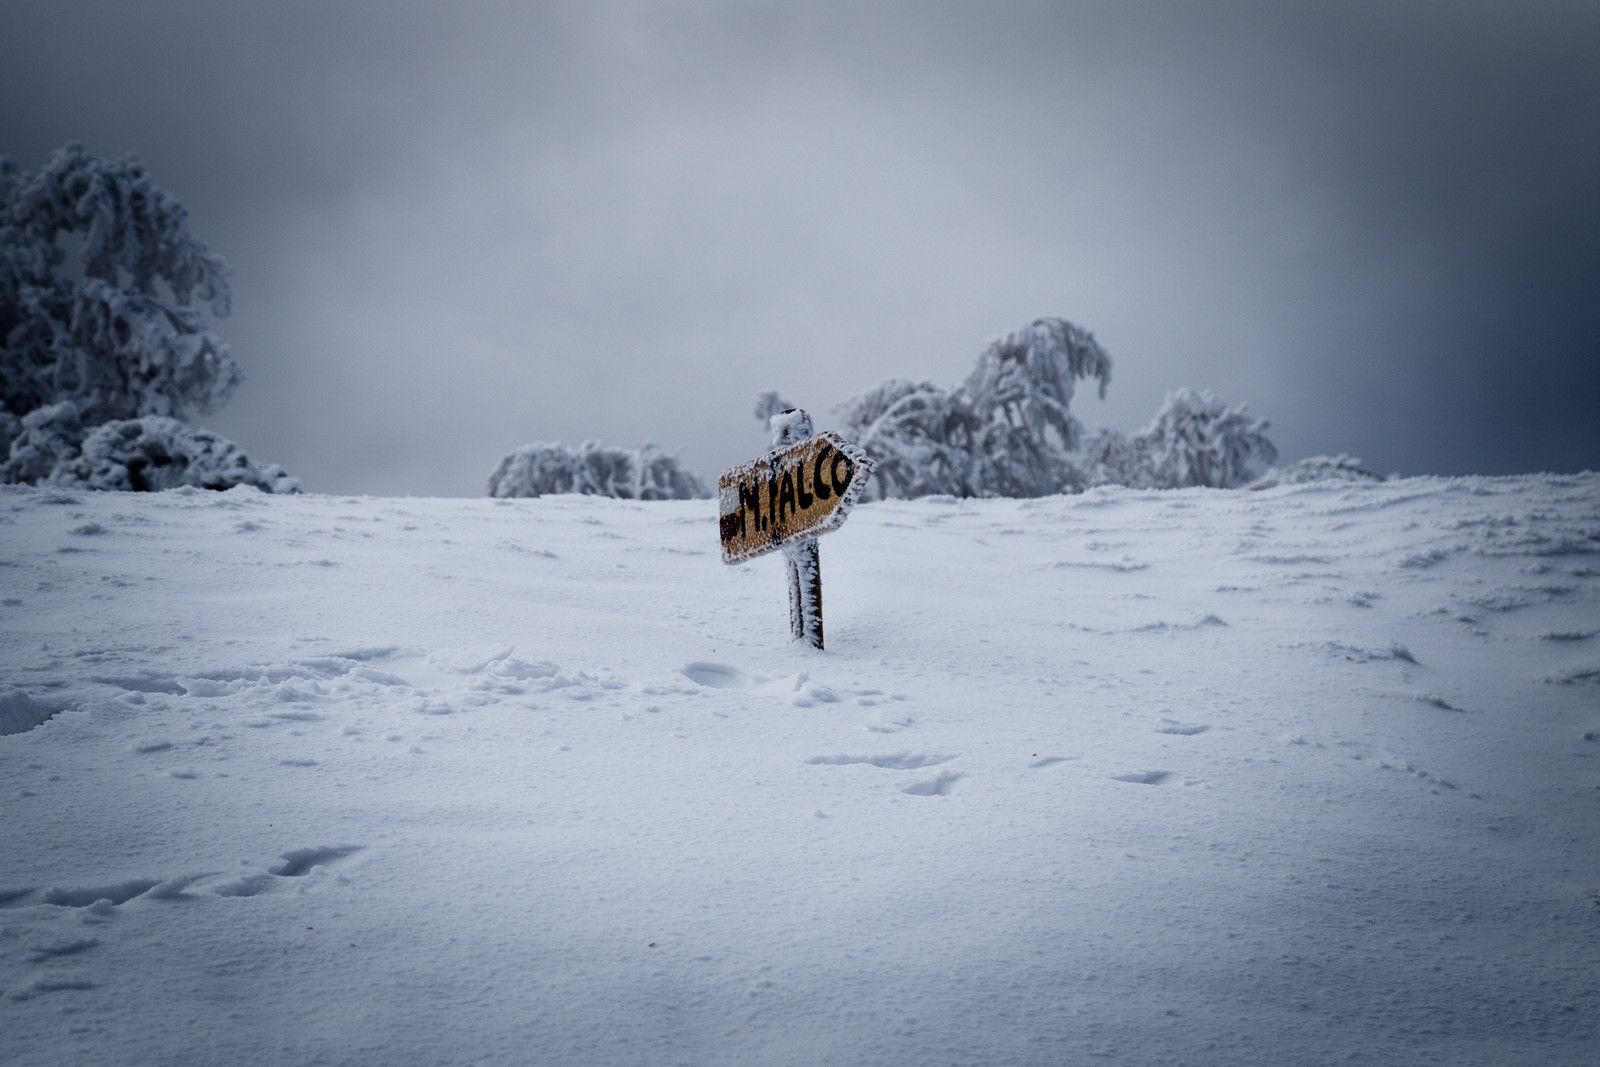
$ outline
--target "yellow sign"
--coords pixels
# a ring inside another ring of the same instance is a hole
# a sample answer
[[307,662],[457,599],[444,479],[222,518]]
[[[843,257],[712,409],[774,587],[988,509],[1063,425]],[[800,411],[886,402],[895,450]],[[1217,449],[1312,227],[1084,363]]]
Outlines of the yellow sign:
[[724,563],[738,563],[776,549],[784,544],[815,537],[838,528],[859,496],[875,464],[861,449],[826,431],[721,473],[718,490],[722,555]]

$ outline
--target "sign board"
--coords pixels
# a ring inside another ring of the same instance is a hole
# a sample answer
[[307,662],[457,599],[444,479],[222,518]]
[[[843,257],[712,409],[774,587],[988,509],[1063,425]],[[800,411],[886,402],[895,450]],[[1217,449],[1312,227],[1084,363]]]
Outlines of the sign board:
[[838,528],[860,495],[875,464],[862,450],[831,432],[823,432],[721,473],[718,489],[722,559],[732,565],[777,549],[783,545],[818,536]]

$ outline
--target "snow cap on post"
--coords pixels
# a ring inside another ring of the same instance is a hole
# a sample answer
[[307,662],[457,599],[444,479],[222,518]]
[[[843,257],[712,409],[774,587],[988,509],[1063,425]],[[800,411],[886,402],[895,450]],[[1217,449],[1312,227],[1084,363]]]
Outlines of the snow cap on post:
[[769,423],[772,433],[772,444],[775,449],[800,442],[814,433],[813,422],[807,411],[797,408],[790,408],[776,412],[770,417]]

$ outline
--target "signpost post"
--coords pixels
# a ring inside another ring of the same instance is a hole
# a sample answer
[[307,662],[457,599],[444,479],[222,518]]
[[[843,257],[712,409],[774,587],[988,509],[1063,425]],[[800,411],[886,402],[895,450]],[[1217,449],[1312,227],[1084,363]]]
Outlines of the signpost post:
[[801,409],[791,409],[772,416],[773,452],[723,472],[718,480],[719,522],[723,562],[733,565],[780,548],[787,559],[792,636],[823,649],[820,565],[815,538],[838,528],[861,493],[875,464],[863,451],[829,431],[813,435],[811,418]]

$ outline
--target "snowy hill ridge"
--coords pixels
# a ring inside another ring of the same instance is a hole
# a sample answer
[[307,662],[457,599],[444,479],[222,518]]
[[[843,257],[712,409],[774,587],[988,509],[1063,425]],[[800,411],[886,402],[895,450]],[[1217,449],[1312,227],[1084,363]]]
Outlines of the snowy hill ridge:
[[821,544],[828,652],[790,645],[781,560],[721,566],[711,501],[377,499],[182,490],[148,495],[0,487],[0,1061],[9,1064],[1068,1064],[1407,1063],[1590,1065],[1600,1044],[1600,474],[1289,485],[1257,492],[1098,490],[1031,500],[926,499],[865,504]]

